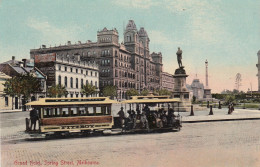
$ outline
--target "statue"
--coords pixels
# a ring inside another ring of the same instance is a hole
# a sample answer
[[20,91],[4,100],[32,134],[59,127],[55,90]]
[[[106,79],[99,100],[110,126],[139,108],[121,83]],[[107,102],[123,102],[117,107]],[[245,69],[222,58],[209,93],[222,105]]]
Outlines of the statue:
[[182,49],[181,51],[180,47],[178,47],[178,51],[176,52],[178,64],[180,69],[182,66]]

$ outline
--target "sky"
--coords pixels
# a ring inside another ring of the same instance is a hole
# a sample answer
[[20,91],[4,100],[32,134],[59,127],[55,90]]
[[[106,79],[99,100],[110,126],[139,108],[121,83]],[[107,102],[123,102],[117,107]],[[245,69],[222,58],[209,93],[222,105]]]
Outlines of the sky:
[[183,64],[188,75],[187,84],[190,84],[194,78],[198,78],[205,86],[205,61],[208,60],[209,80],[209,86],[214,94],[226,89],[233,90],[235,86],[236,73],[240,73],[242,78],[240,90],[247,91],[252,86],[252,90],[257,90],[258,84],[256,75],[257,73],[257,53],[260,49],[260,0],[159,0],[53,0],[0,0],[0,62],[4,62],[10,60],[13,55],[18,60],[25,58],[29,58],[30,49],[38,48],[44,43],[47,47],[64,44],[68,41],[74,43],[78,41],[86,42],[88,40],[96,41],[97,30],[102,30],[105,26],[109,29],[115,28],[118,30],[120,42],[123,41],[123,32],[128,20],[134,20],[137,28],[144,27],[147,32],[150,39],[150,52],[161,52],[163,56],[163,70],[172,74],[178,66],[176,55],[177,48],[181,47],[183,54]]

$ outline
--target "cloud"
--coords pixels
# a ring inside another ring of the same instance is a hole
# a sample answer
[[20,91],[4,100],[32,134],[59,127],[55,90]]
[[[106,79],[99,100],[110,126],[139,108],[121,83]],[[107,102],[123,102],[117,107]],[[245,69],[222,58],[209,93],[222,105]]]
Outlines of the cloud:
[[39,32],[40,34],[40,40],[43,42],[52,43],[56,42],[57,43],[61,42],[63,43],[69,40],[73,40],[77,41],[79,38],[78,36],[81,31],[82,33],[82,28],[78,26],[74,25],[70,27],[58,27],[49,23],[48,21],[36,19],[37,18],[29,18],[27,21],[27,26]]
[[128,8],[133,8],[148,9],[153,6],[155,6],[159,4],[160,3],[153,0],[131,0],[127,1],[123,0],[114,0],[113,3],[119,6],[125,7]]

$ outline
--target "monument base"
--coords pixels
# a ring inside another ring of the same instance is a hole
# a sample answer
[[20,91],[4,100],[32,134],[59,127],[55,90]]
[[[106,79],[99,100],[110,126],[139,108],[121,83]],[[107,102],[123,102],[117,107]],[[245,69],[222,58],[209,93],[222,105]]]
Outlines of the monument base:
[[190,111],[191,104],[191,100],[190,93],[187,88],[186,85],[186,79],[188,76],[183,66],[177,69],[176,68],[174,75],[173,74],[175,84],[174,85],[174,92],[173,90],[172,97],[175,98],[179,98],[181,101],[181,103],[179,103],[179,108],[177,103],[176,105],[175,103],[174,108],[175,112],[177,111],[181,112],[185,112]]

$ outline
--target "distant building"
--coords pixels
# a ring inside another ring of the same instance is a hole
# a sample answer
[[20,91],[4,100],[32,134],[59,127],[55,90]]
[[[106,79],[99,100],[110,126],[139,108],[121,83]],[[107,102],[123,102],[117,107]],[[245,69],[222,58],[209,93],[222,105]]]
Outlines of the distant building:
[[41,70],[47,77],[47,87],[51,87],[53,85],[64,85],[68,92],[68,97],[85,97],[81,94],[81,90],[85,84],[89,84],[97,88],[96,93],[92,96],[98,96],[99,86],[98,87],[99,79],[99,72],[97,64],[85,61],[81,61],[80,55],[76,54],[72,55],[66,54],[46,53],[48,54],[42,54],[34,55],[35,66]]
[[[118,31],[115,29],[108,30],[107,28],[97,32],[97,42],[88,41],[85,43],[79,42],[76,44],[72,44],[69,40],[67,45],[62,45],[55,47],[46,48],[45,44],[40,49],[31,49],[30,52],[31,58],[35,59],[35,55],[48,54],[55,54],[60,60],[72,63],[71,60],[81,64],[84,61],[89,62],[86,64],[93,64],[97,63],[99,66],[99,87],[101,89],[108,85],[113,85],[117,87],[117,98],[120,99],[127,97],[126,91],[131,88],[136,88],[139,92],[145,89],[152,90],[162,88],[162,54],[154,52],[150,54],[149,44],[150,40],[146,31],[142,26],[138,31],[133,20],[130,19],[124,31],[124,42],[119,44],[119,38]],[[57,84],[57,75],[55,72],[56,82]],[[55,65],[56,69],[60,65]],[[70,90],[73,92],[78,92],[74,90]],[[75,69],[77,65],[73,65]],[[74,81],[77,76],[74,76]],[[94,73],[95,69],[93,69]]]
[[0,72],[0,110],[11,110],[12,108],[12,97],[10,97],[4,94],[4,88],[5,88],[3,84],[7,81],[6,80],[11,78],[11,77],[2,72]]
[[[17,76],[20,75],[31,74],[37,78],[41,84],[41,88],[39,92],[38,92],[34,95],[32,95],[31,99],[32,101],[37,99],[40,97],[45,97],[46,95],[46,76],[36,67],[34,67],[34,64],[32,60],[24,59],[21,61],[16,61],[14,55],[11,60],[0,64],[0,72],[2,72],[11,77]],[[18,99],[21,97],[15,97],[14,100],[14,109],[18,109],[21,108],[21,103],[25,103],[25,102]]]
[[202,82],[201,84],[199,79],[194,79],[192,82],[192,83],[190,86],[191,91],[192,89],[193,95],[194,96],[196,97],[196,100],[202,100],[204,97],[204,86]]
[[174,87],[174,80],[173,75],[166,72],[162,72],[162,75],[161,86],[162,84],[161,88],[163,89],[167,89],[167,90],[172,92]]
[[258,64],[256,64],[256,66],[258,69],[258,75],[257,73],[258,79],[258,90],[260,93],[260,49],[257,54],[258,58]]

